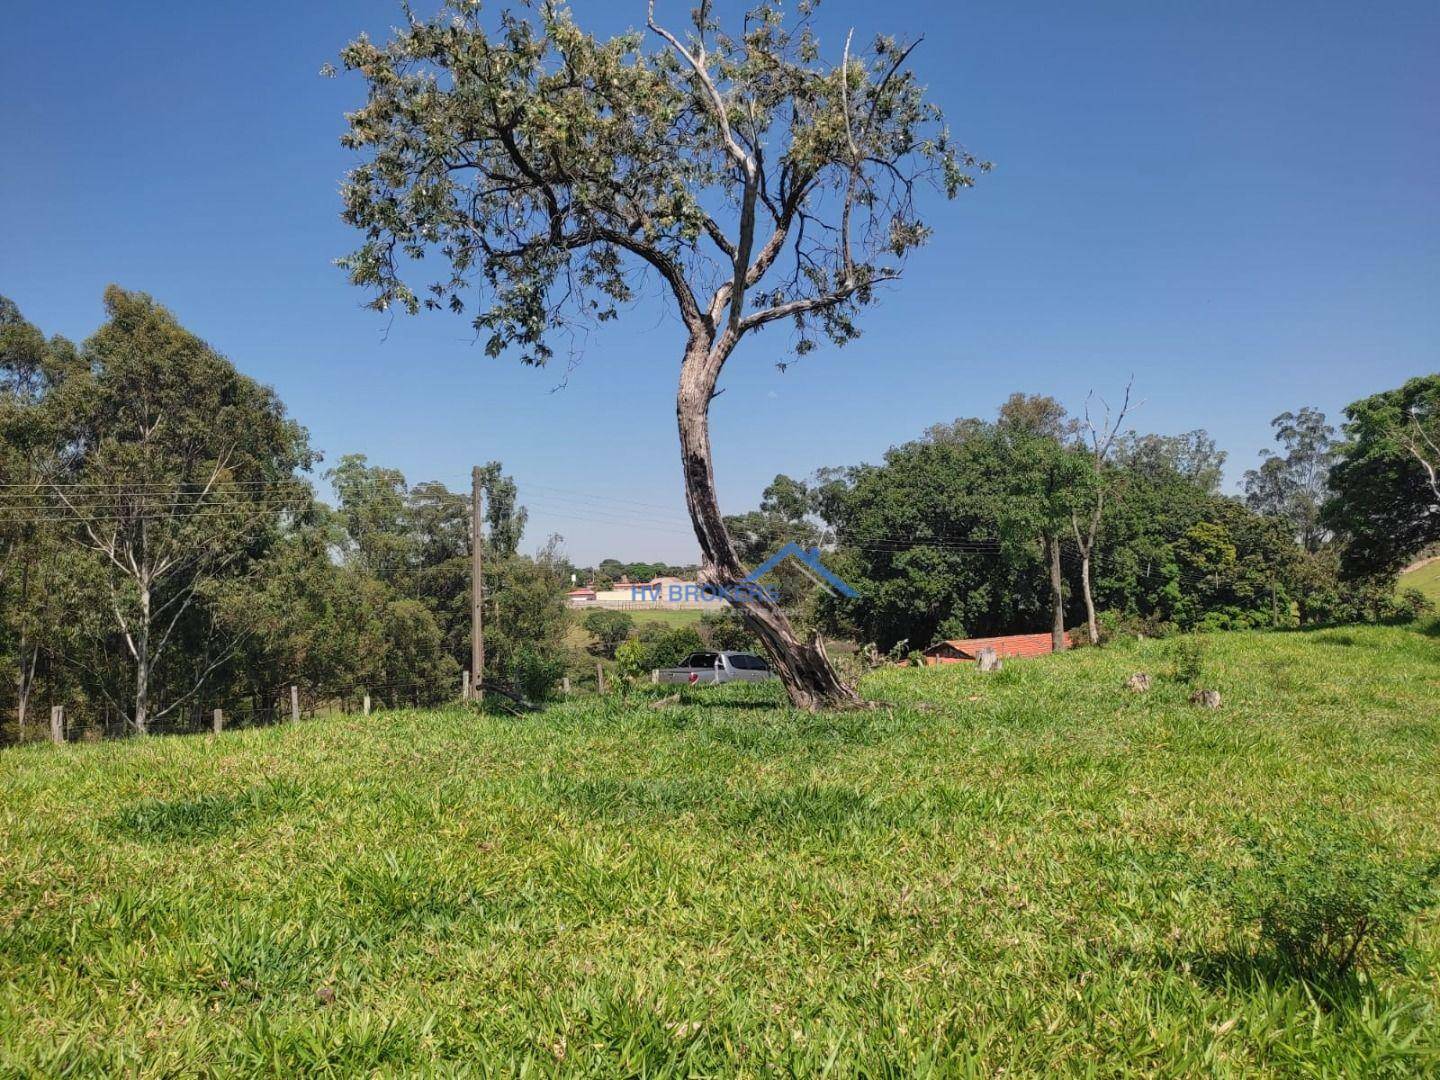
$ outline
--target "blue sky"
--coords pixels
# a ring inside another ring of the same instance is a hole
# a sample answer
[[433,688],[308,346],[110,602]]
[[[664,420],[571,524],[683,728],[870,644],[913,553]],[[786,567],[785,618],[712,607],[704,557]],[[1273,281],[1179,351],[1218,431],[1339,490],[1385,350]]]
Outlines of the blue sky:
[[[1090,388],[1114,394],[1134,372],[1141,427],[1166,433],[1205,426],[1231,454],[1231,483],[1267,443],[1272,415],[1308,403],[1334,414],[1349,401],[1440,365],[1440,4],[1422,3],[1117,4],[826,0],[818,24],[833,55],[849,30],[925,37],[912,59],[960,139],[997,169],[953,204],[932,206],[936,238],[866,320],[860,342],[818,351],[780,375],[784,330],[750,340],[730,362],[713,418],[717,471],[726,510],[747,510],[773,475],[874,459],[935,421],[992,413],[1011,390],[1052,393],[1077,408]],[[386,319],[367,311],[331,261],[354,245],[338,214],[337,185],[351,161],[338,144],[343,112],[360,101],[359,81],[317,74],[360,29],[382,37],[400,10],[387,2],[199,4],[192,3],[11,4],[0,44],[0,289],[45,330],[81,339],[98,324],[105,283],[149,291],[252,376],[275,386],[330,461],[357,451],[419,479],[466,485],[469,465],[499,457],[516,477],[532,515],[530,542],[559,531],[573,558],[694,558],[683,512],[672,403],[680,334],[660,303],[648,299],[588,340],[583,361],[557,393],[562,373],[484,357],[461,318]],[[580,21],[606,32],[643,23],[645,0],[574,0]],[[686,0],[661,1],[677,24]]]

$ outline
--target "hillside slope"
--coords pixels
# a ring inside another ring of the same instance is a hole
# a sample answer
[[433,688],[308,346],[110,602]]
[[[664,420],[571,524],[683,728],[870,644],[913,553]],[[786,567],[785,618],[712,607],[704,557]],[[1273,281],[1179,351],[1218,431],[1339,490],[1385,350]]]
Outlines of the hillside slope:
[[[797,715],[763,687],[699,691],[669,710],[590,698],[525,720],[472,716],[458,710],[327,720],[222,735],[0,753],[0,1075],[319,1074],[478,1068],[614,1074],[817,1072],[833,1061],[869,1074],[974,1073],[1418,1074],[1440,1063],[1440,925],[1422,919],[1414,961],[1332,1004],[1253,960],[1203,879],[1236,856],[1236,830],[1252,817],[1281,824],[1326,808],[1365,818],[1403,852],[1440,852],[1440,640],[1401,628],[1209,638],[1203,678],[1226,697],[1219,713],[1195,709],[1170,672],[1171,645],[1155,641],[1015,663],[994,677],[960,669],[882,671],[865,686],[885,707],[837,715]],[[1158,676],[1150,695],[1127,694],[1123,678],[1142,668]]]
[[1437,604],[1440,604],[1440,557],[1401,575],[1399,581],[1399,588],[1414,588],[1419,590]]

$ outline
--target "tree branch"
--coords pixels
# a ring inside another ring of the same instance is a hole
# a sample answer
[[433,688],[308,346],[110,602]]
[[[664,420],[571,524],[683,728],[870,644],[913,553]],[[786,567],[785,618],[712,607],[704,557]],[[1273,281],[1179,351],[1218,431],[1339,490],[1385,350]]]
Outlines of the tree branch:
[[698,57],[686,50],[674,36],[655,22],[654,15],[655,0],[649,0],[647,16],[647,27],[666,40],[688,63],[708,98],[709,103],[715,115],[726,150],[741,169],[747,183],[755,183],[755,162],[739,145],[733,136],[723,101],[704,64],[706,55],[702,41]]
[[[846,287],[820,296],[797,299],[756,312],[742,320],[740,331],[741,335],[768,323],[789,317],[827,309],[843,303],[862,287],[860,283],[852,283]],[[900,275],[894,272],[883,272],[865,282],[866,287],[889,281],[898,280]]]

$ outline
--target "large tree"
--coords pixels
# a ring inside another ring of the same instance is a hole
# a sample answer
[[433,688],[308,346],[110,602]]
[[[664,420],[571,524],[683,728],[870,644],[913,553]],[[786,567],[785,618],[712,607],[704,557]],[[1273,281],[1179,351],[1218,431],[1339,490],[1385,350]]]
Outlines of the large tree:
[[54,646],[62,624],[55,602],[66,561],[55,518],[37,495],[59,467],[59,436],[46,402],[55,385],[79,364],[75,348],[63,338],[46,339],[39,329],[25,320],[12,300],[0,296],[0,668],[8,668],[15,688],[17,728],[23,733],[46,646]]
[[1263,449],[1261,466],[1245,473],[1244,484],[1247,505],[1256,511],[1288,522],[1299,545],[1309,554],[1315,554],[1328,541],[1330,533],[1321,520],[1321,509],[1328,493],[1328,476],[1335,457],[1335,431],[1322,412],[1312,407],[1302,407],[1297,413],[1285,412],[1272,421],[1276,439],[1285,451],[1282,455]]
[[862,594],[858,600],[827,598],[822,606],[838,627],[851,623],[863,640],[877,644],[882,651],[922,649],[940,639],[1034,629],[1050,602],[1041,555],[1032,535],[1017,543],[1000,543],[1000,519],[1008,494],[1007,465],[993,425],[978,421],[933,427],[926,437],[889,449],[882,464],[860,466],[827,477],[820,485],[819,505],[823,517],[834,528],[840,551],[834,568]]
[[1323,509],[1323,522],[1345,535],[1343,566],[1352,578],[1394,572],[1426,546],[1440,540],[1440,380],[1440,373],[1409,379],[1403,386],[1356,401],[1345,409],[1344,440],[1329,478],[1330,498]]
[[[1078,442],[1080,426],[1057,400],[1049,396],[1013,393],[1001,407],[996,428],[1009,487],[999,514],[1001,537],[1013,542],[1031,542],[1038,539],[1044,555],[1049,577],[1052,648],[1058,652],[1067,648],[1062,538],[1071,531],[1077,514],[1094,503],[1094,490],[1099,478],[1092,469],[1093,460]],[[1085,554],[1087,573],[1090,553]]]
[[[847,40],[839,64],[821,63],[806,1],[789,29],[777,1],[765,0],[745,15],[736,35],[723,32],[702,0],[683,39],[656,20],[652,3],[647,25],[655,50],[638,31],[602,42],[578,29],[565,9],[547,0],[531,11],[504,10],[488,28],[476,3],[457,0],[431,22],[413,18],[383,46],[360,37],[343,51],[343,62],[366,78],[368,99],[349,116],[345,145],[366,155],[344,184],[345,217],[366,239],[344,262],[354,283],[373,290],[376,309],[434,307],[462,311],[478,295],[474,324],[492,356],[513,350],[528,364],[549,360],[554,336],[581,320],[607,320],[636,295],[638,272],[657,274],[685,334],[678,358],[677,420],[687,504],[700,547],[703,580],[725,589],[747,574],[718,507],[707,415],[723,368],[743,339],[771,324],[789,322],[800,354],[824,337],[840,345],[857,335],[856,315],[899,276],[906,254],[929,237],[914,200],[926,181],[953,197],[982,166],[956,147],[907,63],[912,47],[882,36],[862,51]],[[794,703],[805,708],[856,700],[829,664],[819,640],[802,641],[779,606],[763,599],[743,605],[743,616],[764,643]],[[440,255],[446,271],[423,286],[409,283],[416,259]]]
[[1127,384],[1118,414],[1112,418],[1109,404],[1102,401],[1104,418],[1097,426],[1088,397],[1085,405],[1083,439],[1091,471],[1087,504],[1082,507],[1078,502],[1071,516],[1072,533],[1080,556],[1081,587],[1086,613],[1088,639],[1092,645],[1098,644],[1100,639],[1093,585],[1093,559],[1108,503],[1119,491],[1117,472],[1113,467],[1112,454],[1120,431],[1131,404],[1131,384]]
[[[188,700],[234,651],[214,642],[208,628],[193,625],[213,584],[259,558],[283,516],[309,504],[309,487],[294,475],[314,463],[304,429],[290,419],[273,391],[239,374],[230,362],[188,331],[150,297],[111,286],[105,292],[107,320],[82,348],[83,364],[60,381],[47,397],[46,409],[61,440],[57,473],[34,491],[34,511],[60,523],[65,533],[87,554],[101,607],[129,657],[126,700],[115,694],[113,703],[138,734]],[[186,670],[184,687],[169,686],[168,701],[155,701],[158,670],[173,653]],[[174,648],[189,633],[204,645],[200,653]]]

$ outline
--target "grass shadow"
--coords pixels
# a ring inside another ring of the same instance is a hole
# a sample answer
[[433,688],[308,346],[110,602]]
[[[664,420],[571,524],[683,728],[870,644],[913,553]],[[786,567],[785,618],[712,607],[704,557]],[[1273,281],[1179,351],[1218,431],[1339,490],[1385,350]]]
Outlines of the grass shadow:
[[1163,967],[1184,971],[1203,986],[1215,991],[1238,991],[1250,993],[1297,987],[1324,1009],[1332,1011],[1351,1008],[1372,998],[1377,992],[1376,984],[1358,968],[1340,974],[1305,972],[1293,962],[1263,951],[1240,949],[1223,949],[1207,951],[1182,953],[1163,951],[1154,957]]
[[622,780],[608,777],[582,778],[554,774],[538,785],[547,799],[589,818],[620,822],[650,822],[688,818],[728,831],[769,833],[791,836],[836,836],[850,828],[865,831],[889,829],[913,824],[918,815],[951,815],[957,810],[942,800],[919,804],[913,800],[880,799],[863,791],[841,785],[814,783],[761,789],[736,787],[718,783],[663,777]]
[[211,793],[190,798],[166,800],[147,799],[118,811],[104,820],[104,825],[112,835],[141,842],[158,843],[209,839],[264,819],[277,817],[299,805],[303,794],[298,785],[284,781],[273,781],[232,794]]

